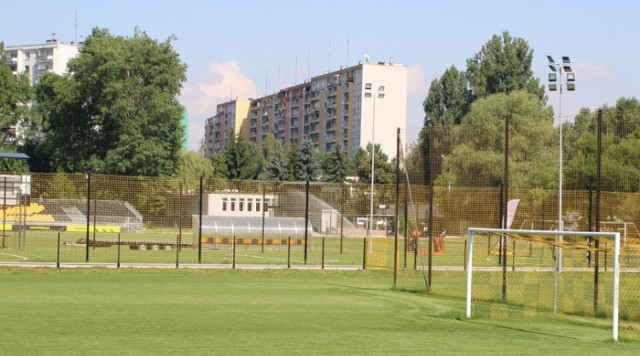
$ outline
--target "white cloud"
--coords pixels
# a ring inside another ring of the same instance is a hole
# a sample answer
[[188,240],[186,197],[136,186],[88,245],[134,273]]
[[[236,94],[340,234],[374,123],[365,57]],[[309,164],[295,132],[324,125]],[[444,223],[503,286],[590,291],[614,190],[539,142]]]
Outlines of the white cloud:
[[231,60],[223,63],[219,62],[215,62],[210,65],[208,72],[197,74],[194,82],[188,82],[183,86],[180,99],[181,103],[186,107],[190,117],[188,128],[189,137],[188,148],[196,151],[204,134],[204,123],[206,118],[214,115],[216,107],[219,104],[237,98],[251,98],[256,96],[258,92],[257,88],[254,82],[243,74],[238,64],[235,61]]
[[607,66],[602,64],[586,62],[579,62],[574,64],[573,65],[573,69],[576,74],[576,80],[595,81],[600,82],[607,85],[612,85],[621,81],[620,75],[615,72]]
[[427,92],[428,88],[424,76],[422,69],[418,66],[412,66],[407,68],[408,82],[407,95],[410,96],[414,95],[425,96]]

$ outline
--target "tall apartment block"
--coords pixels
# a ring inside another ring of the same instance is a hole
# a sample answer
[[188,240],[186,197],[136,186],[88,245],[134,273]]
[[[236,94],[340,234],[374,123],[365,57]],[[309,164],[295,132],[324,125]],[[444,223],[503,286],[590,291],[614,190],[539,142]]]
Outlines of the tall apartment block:
[[[78,54],[78,45],[74,44],[66,44],[54,38],[54,39],[47,40],[45,44],[9,46],[5,47],[4,53],[6,57],[7,64],[15,76],[26,71],[30,82],[33,86],[43,74],[47,72],[52,72],[58,74],[62,74],[67,73],[67,62]],[[17,122],[11,126],[6,139],[10,142],[14,142],[20,145],[24,143],[24,128],[29,124],[25,122]]]
[[204,156],[210,156],[224,149],[224,144],[232,130],[260,146],[269,134],[282,141],[286,147],[300,147],[301,142],[308,137],[321,152],[332,151],[337,144],[350,156],[374,140],[390,158],[396,156],[396,130],[400,129],[402,142],[406,141],[407,66],[391,63],[379,62],[375,64],[363,63],[312,78],[305,83],[282,89],[271,95],[255,99],[231,101],[217,105],[217,114],[206,120]]
[[79,51],[77,44],[66,44],[54,38],[47,41],[43,44],[27,45],[6,46],[4,52],[7,59],[7,64],[15,75],[27,71],[31,85],[36,83],[40,76],[46,72],[52,72],[58,74],[62,74],[67,73],[67,64],[69,60],[77,56]]

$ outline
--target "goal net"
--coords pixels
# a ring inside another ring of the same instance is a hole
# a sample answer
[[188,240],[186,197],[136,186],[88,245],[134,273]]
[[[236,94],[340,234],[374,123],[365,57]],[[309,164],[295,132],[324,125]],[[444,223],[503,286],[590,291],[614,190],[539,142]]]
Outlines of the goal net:
[[537,317],[544,315],[580,318],[611,327],[614,340],[618,340],[620,255],[620,234],[616,232],[594,232],[469,228],[466,268],[467,272],[466,299],[466,316],[471,319],[472,314],[486,316],[490,318]]

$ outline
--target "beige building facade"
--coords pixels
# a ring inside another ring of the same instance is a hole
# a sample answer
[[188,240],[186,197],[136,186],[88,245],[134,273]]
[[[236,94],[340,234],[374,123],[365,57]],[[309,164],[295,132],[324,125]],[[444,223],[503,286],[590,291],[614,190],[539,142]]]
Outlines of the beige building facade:
[[390,158],[396,156],[396,131],[400,129],[402,142],[406,142],[407,67],[399,64],[379,62],[375,63],[363,63],[312,78],[305,83],[282,89],[271,95],[255,99],[230,101],[218,105],[216,115],[206,120],[204,156],[210,156],[223,150],[225,141],[233,131],[260,146],[270,134],[284,143],[285,147],[299,147],[305,138],[309,138],[320,152],[329,152],[338,144],[350,157],[371,142],[377,143]]

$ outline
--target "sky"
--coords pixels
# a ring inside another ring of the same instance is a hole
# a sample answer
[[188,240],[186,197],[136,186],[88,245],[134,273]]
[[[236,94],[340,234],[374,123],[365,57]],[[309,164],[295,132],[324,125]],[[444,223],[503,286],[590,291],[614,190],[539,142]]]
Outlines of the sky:
[[432,81],[439,78],[452,64],[461,70],[466,70],[466,60],[474,56],[493,36],[508,32],[527,41],[534,55],[532,66],[535,75],[546,85],[549,71],[546,55],[551,55],[558,63],[563,55],[571,58],[576,78],[575,92],[547,93],[558,122],[560,101],[563,121],[571,121],[582,107],[594,109],[604,105],[613,106],[620,97],[640,97],[640,47],[637,43],[640,33],[637,19],[640,12],[640,0],[486,0],[482,1],[462,0],[432,1],[428,0],[297,0],[183,0],[179,1],[153,0],[40,0],[0,1],[0,39],[6,46],[43,43],[55,33],[56,38],[65,42],[82,41],[95,27],[106,28],[114,35],[129,36],[138,28],[161,42],[174,35],[173,47],[189,70],[179,99],[189,113],[189,149],[197,150],[204,135],[204,120],[214,115],[217,104],[236,98],[256,98],[344,66],[355,65],[367,55],[374,61],[394,61],[408,67],[407,141],[416,139],[424,118],[422,105]]

